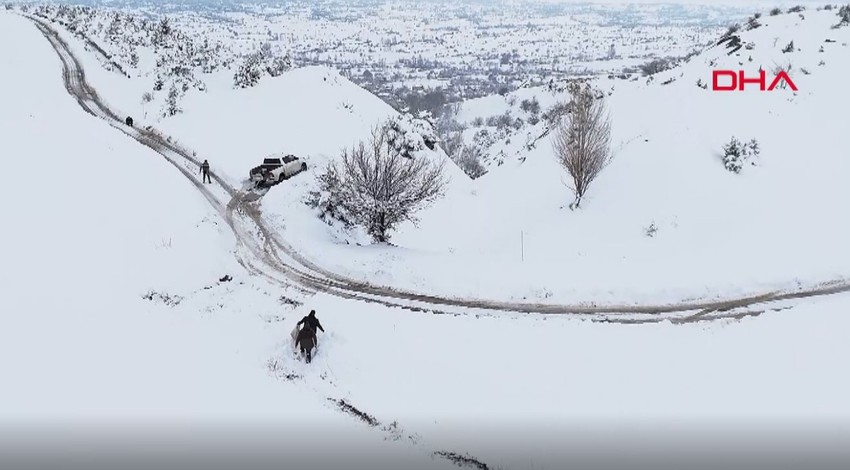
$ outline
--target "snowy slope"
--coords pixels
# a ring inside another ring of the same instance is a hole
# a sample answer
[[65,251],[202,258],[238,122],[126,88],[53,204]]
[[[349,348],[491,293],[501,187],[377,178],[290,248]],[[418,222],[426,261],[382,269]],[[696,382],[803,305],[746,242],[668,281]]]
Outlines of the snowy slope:
[[[43,443],[63,425],[78,428],[78,445],[103,436],[98,430],[112,429],[113,445],[127,445],[127,438],[189,439],[177,429],[199,426],[217,438],[241,427],[251,432],[266,429],[252,439],[258,453],[271,451],[279,462],[300,449],[314,449],[317,434],[342,442],[334,455],[310,455],[312,464],[339,465],[342,459],[376,469],[401,460],[446,469],[446,462],[432,459],[427,451],[385,441],[381,434],[336,411],[325,397],[304,386],[283,381],[269,374],[265,362],[286,349],[285,336],[295,320],[264,284],[246,276],[230,253],[235,240],[203,197],[162,158],[82,111],[62,86],[60,60],[35,27],[26,20],[0,12],[0,62],[26,72],[0,77],[2,173],[8,176],[0,188],[7,203],[0,252],[3,262],[0,302],[0,365],[4,375],[0,403],[0,430],[5,458],[22,438],[24,446],[36,443],[22,429],[38,429]],[[182,297],[175,307],[141,298],[150,291]],[[224,452],[251,445],[238,438],[218,444]],[[217,282],[225,273],[234,276],[233,282]],[[208,436],[193,434],[202,447]]]
[[[588,458],[616,460],[611,447],[626,441],[635,445],[632,462],[651,455],[688,458],[687,450],[699,445],[692,430],[710,424],[745,452],[765,450],[753,443],[771,443],[772,470],[799,463],[787,453],[813,446],[809,429],[845,424],[850,417],[846,363],[847,295],[795,304],[738,321],[682,325],[608,325],[544,316],[437,316],[318,295],[307,299],[248,275],[235,265],[233,241],[222,221],[190,183],[163,160],[79,109],[62,87],[60,65],[45,39],[26,21],[0,13],[0,60],[29,72],[0,78],[3,107],[0,111],[3,174],[11,175],[0,188],[9,204],[3,224],[22,231],[4,231],[0,243],[4,265],[0,303],[0,369],[5,373],[0,398],[0,433],[22,423],[209,424],[253,430],[267,423],[264,435],[246,434],[237,442],[274,443],[278,460],[321,439],[327,452],[311,456],[310,465],[376,468],[448,467],[447,462],[429,457],[433,450],[469,453],[493,468],[528,469],[579,467]],[[293,359],[285,336],[307,308],[316,308],[325,327],[316,361],[308,366]],[[531,183],[553,170],[545,158],[529,159],[490,176],[508,185],[527,172],[525,192],[545,191]],[[395,420],[402,432],[377,430],[334,411],[325,398],[345,398],[389,427]],[[457,240],[479,237],[491,227],[485,213],[452,229]],[[427,272],[429,286],[478,260],[467,253],[445,269]],[[585,214],[623,204],[621,199],[602,197],[610,184],[601,183]],[[148,288],[184,297],[176,307],[141,300]],[[43,184],[16,176],[30,171],[35,160],[61,171],[45,173]],[[752,424],[790,430],[791,437],[778,443],[762,426],[743,436]],[[312,234],[290,223],[283,234],[301,243]],[[712,433],[699,449],[715,457],[720,436]],[[436,237],[437,206],[422,232]],[[477,196],[494,197],[498,186],[484,183]],[[307,302],[297,308],[278,302],[281,295]],[[297,379],[269,378],[268,359],[276,374],[297,374]],[[833,433],[820,446],[841,444],[841,434]],[[529,212],[521,207],[499,207],[505,214]],[[768,174],[768,164],[740,176]],[[664,136],[663,129],[641,123],[646,130]],[[233,282],[216,282],[224,274],[233,274]],[[502,198],[523,200],[515,190]],[[268,195],[287,193],[280,186]]]
[[275,79],[264,80],[255,87],[242,90],[224,90],[186,97],[183,113],[163,123],[162,128],[167,134],[176,136],[211,161],[215,169],[237,184],[246,179],[251,168],[260,164],[265,156],[274,153],[292,153],[304,159],[314,167],[313,155],[337,155],[341,149],[367,136],[373,126],[395,113],[388,105],[342,77],[334,70],[323,67],[308,67],[292,70]]
[[[761,18],[764,27],[740,33],[744,42],[754,42],[755,48],[730,57],[722,46],[709,49],[678,69],[657,75],[650,83],[601,80],[599,89],[614,90],[608,102],[613,119],[616,160],[592,186],[583,210],[571,213],[565,206],[572,201],[565,174],[554,161],[549,140],[541,140],[535,149],[507,159],[505,164],[474,183],[474,191],[430,210],[418,230],[408,227],[393,240],[406,249],[328,247],[305,240],[301,246],[336,269],[409,287],[471,296],[558,301],[655,300],[709,297],[814,283],[846,276],[850,271],[850,259],[841,247],[850,233],[850,223],[836,215],[848,211],[850,166],[842,156],[843,104],[850,101],[842,79],[850,68],[850,28],[830,29],[838,20],[834,12],[806,11],[804,21],[793,13]],[[717,93],[696,87],[697,79],[710,83],[712,68],[770,68],[780,60],[793,62],[792,75],[801,89],[796,96],[786,89],[773,92]],[[733,136],[762,143],[761,161],[738,176],[725,170],[720,160],[721,147]],[[500,97],[483,99],[475,106],[496,108],[484,116],[501,114]],[[547,90],[536,90],[543,109],[554,100]],[[781,50],[792,39],[801,50],[784,55]],[[520,90],[517,103],[536,94],[534,90]],[[644,231],[653,224],[659,229],[655,238],[647,237]]]
[[[525,143],[543,133],[543,123],[526,128],[505,146],[506,160],[474,183],[452,165],[450,193],[422,214],[420,226],[405,224],[392,240],[396,247],[363,246],[368,240],[339,233],[322,223],[302,201],[315,184],[314,175],[343,148],[367,136],[371,127],[395,111],[328,68],[299,68],[246,91],[211,86],[209,92],[187,95],[183,113],[156,125],[202,158],[208,158],[217,174],[239,187],[250,169],[269,153],[288,152],[305,158],[311,170],[271,190],[262,203],[266,216],[274,221],[287,241],[324,267],[351,276],[409,289],[459,296],[552,302],[659,301],[717,297],[814,284],[841,278],[850,273],[850,259],[835,250],[850,233],[850,224],[830,214],[844,212],[849,164],[836,156],[844,123],[833,117],[836,106],[848,97],[841,80],[849,66],[847,53],[848,28],[830,29],[838,20],[834,10],[761,17],[762,28],[740,32],[742,41],[755,46],[728,57],[725,46],[712,47],[675,69],[647,81],[599,80],[599,89],[610,92],[609,105],[613,117],[616,160],[594,184],[581,212],[565,209],[571,199],[564,172],[553,160],[549,138],[540,139],[533,150],[522,150]],[[710,82],[712,68],[769,68],[789,61],[800,91],[717,93],[697,87],[697,81]],[[758,139],[762,148],[761,162],[738,175],[727,172],[719,161],[721,148],[733,135],[743,140]],[[504,97],[490,97],[468,103],[461,114],[463,120],[502,114],[509,105]],[[544,89],[522,89],[516,92],[513,108],[535,96],[544,110],[567,96]],[[92,80],[119,109],[126,92],[94,74]],[[792,39],[800,50],[785,54],[780,51]],[[645,236],[651,226],[658,228],[656,237]]]

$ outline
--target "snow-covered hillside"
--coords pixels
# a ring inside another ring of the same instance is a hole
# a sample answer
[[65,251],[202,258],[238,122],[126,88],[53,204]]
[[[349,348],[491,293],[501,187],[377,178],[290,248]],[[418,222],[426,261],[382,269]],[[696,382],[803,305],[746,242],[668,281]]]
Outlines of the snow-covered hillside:
[[[7,176],[0,190],[6,204],[0,248],[3,263],[0,302],[0,366],[4,376],[0,402],[0,430],[3,461],[37,444],[40,454],[51,459],[54,433],[69,425],[79,431],[77,446],[104,437],[99,430],[112,429],[113,453],[133,444],[128,439],[152,439],[135,443],[155,456],[169,440],[208,447],[212,441],[241,428],[256,434],[220,443],[210,456],[251,448],[280,460],[334,467],[344,460],[353,465],[389,467],[400,461],[447,469],[451,464],[433,459],[427,451],[384,440],[384,436],[344,414],[308,386],[293,385],[269,373],[266,361],[293,361],[285,338],[296,320],[292,306],[282,306],[277,298],[288,294],[247,276],[231,255],[234,239],[216,211],[173,167],[146,148],[83,112],[62,86],[60,62],[47,41],[29,21],[0,12],[0,63],[26,72],[0,76],[2,173]],[[335,447],[334,454],[297,456],[298,451],[317,448],[317,436],[346,443]],[[185,435],[179,430],[203,425],[203,434]],[[39,435],[11,431],[39,428]],[[102,448],[95,447],[92,454],[101,457]]]
[[[711,323],[629,325],[586,322],[567,317],[510,314],[436,315],[285,288],[239,265],[238,243],[217,207],[160,155],[81,109],[62,85],[62,65],[46,39],[27,19],[0,11],[0,62],[21,73],[0,75],[0,172],[7,176],[0,188],[7,204],[0,243],[3,264],[0,301],[0,450],[32,437],[19,429],[110,429],[121,439],[122,427],[145,424],[155,432],[189,426],[218,430],[227,439],[202,448],[214,458],[239,446],[272,453],[276,467],[458,468],[436,452],[468,455],[494,469],[554,469],[622,459],[682,460],[673,468],[692,468],[731,442],[745,457],[772,447],[770,469],[799,463],[793,456],[835,445],[835,435],[812,444],[811,428],[843,431],[850,416],[845,360],[850,354],[846,294],[741,309],[740,319]],[[329,228],[304,201],[318,169],[395,111],[327,68],[299,68],[249,89],[213,92],[186,100],[184,112],[155,126],[212,163],[216,175],[237,186],[267,152],[293,152],[308,160],[311,170],[269,190],[260,204],[264,215],[276,223],[282,238],[319,264],[351,276],[422,291],[481,297],[603,301],[723,296],[764,286],[838,278],[850,271],[845,249],[848,164],[842,158],[842,119],[835,106],[847,97],[839,78],[848,70],[848,28],[829,29],[836,15],[810,13],[796,26],[794,16],[763,18],[764,27],[740,34],[764,63],[784,56],[762,42],[782,35],[776,47],[791,39],[802,49],[794,62],[803,66],[821,55],[826,64],[795,77],[800,93],[713,93],[695,86],[697,78],[710,76],[711,60],[735,61],[722,47],[710,49],[679,69],[658,75],[651,83],[608,82],[618,157],[594,185],[581,211],[565,209],[571,198],[546,140],[472,182],[452,167],[450,193],[423,214],[421,226],[405,225],[389,245],[357,246],[358,237]],[[103,71],[95,55],[68,38],[100,95],[118,110],[138,117],[132,82]],[[315,362],[307,366],[292,353],[288,336],[295,322],[315,308],[325,328]],[[724,170],[719,148],[733,135],[762,142],[762,161],[736,175]],[[374,427],[344,410],[328,399],[343,400],[376,419]],[[545,97],[546,90],[521,90],[519,98]],[[643,229],[654,221],[659,230],[652,238]],[[829,38],[822,53],[808,48]],[[789,430],[778,438],[764,428]],[[297,461],[292,454],[319,449]],[[150,450],[170,444],[160,437]]]
[[[406,223],[392,239],[396,246],[368,246],[369,240],[328,227],[304,201],[316,185],[315,175],[344,148],[368,137],[370,128],[397,112],[328,67],[298,68],[244,90],[212,86],[207,92],[186,96],[182,113],[156,124],[181,145],[210,161],[217,174],[239,188],[251,169],[270,153],[293,153],[307,160],[309,171],[271,190],[262,202],[266,215],[274,221],[287,241],[323,267],[355,278],[372,280],[395,287],[469,297],[550,302],[661,302],[695,298],[711,298],[812,285],[844,278],[850,270],[850,260],[834,250],[850,233],[850,224],[829,214],[842,211],[849,166],[836,156],[844,123],[832,116],[846,93],[842,84],[850,28],[830,28],[840,21],[835,10],[761,16],[759,28],[737,32],[744,47],[730,56],[725,44],[713,46],[671,70],[638,80],[600,79],[594,84],[607,95],[614,125],[615,161],[594,184],[582,211],[567,210],[571,197],[565,172],[554,162],[545,114],[556,104],[568,98],[561,83],[467,102],[458,116],[467,123],[511,112],[524,123],[490,148],[490,173],[472,182],[451,164],[450,193],[423,214],[418,227]],[[750,73],[788,63],[800,91],[720,93],[697,85],[710,82],[713,68],[743,68]],[[761,146],[761,160],[738,175],[725,170],[720,159],[721,147],[733,137],[746,141],[756,138]],[[140,111],[125,81],[101,70],[89,75],[106,100],[136,117]],[[87,70],[98,70],[92,54],[87,54]],[[469,138],[480,131],[474,126],[465,131]],[[795,51],[781,52],[793,40]]]
[[[530,152],[523,146],[543,134],[545,121],[526,128],[505,145],[504,165],[495,165],[462,196],[434,206],[418,229],[408,227],[393,240],[403,248],[327,246],[312,235],[292,241],[333,269],[402,286],[472,296],[553,301],[658,300],[717,296],[809,284],[843,278],[850,272],[850,260],[839,247],[850,233],[846,219],[835,215],[848,211],[850,167],[843,155],[844,104],[849,100],[843,77],[850,68],[850,28],[831,29],[839,21],[835,10],[761,17],[762,27],[740,33],[743,42],[755,45],[730,56],[723,45],[706,50],[678,68],[641,81],[599,80],[597,87],[607,93],[613,122],[615,159],[590,190],[585,208],[574,212],[566,208],[572,197],[566,185],[567,175],[554,160],[549,136],[539,140]],[[712,69],[746,69],[748,74],[790,62],[799,93],[778,89],[772,92],[713,92],[697,86],[697,80],[710,83]],[[737,175],[724,170],[720,150],[733,136],[742,140],[757,139],[762,148],[759,163]],[[502,115],[511,96],[482,99],[464,106],[461,117]],[[523,101],[536,97],[543,112],[567,95],[543,88],[516,91],[515,117]],[[782,50],[792,40],[799,50],[784,54]],[[299,232],[290,226],[287,233],[296,238]]]

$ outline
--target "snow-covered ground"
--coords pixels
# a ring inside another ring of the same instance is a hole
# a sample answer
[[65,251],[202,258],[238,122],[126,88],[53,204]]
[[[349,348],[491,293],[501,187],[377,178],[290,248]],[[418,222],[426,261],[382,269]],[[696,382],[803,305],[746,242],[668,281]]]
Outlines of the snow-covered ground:
[[[62,86],[60,61],[32,23],[0,12],[0,62],[21,73],[0,75],[3,200],[7,202],[0,245],[3,262],[0,302],[0,433],[28,425],[205,425],[269,430],[257,440],[276,442],[278,459],[322,442],[326,452],[310,458],[314,466],[347,464],[452,467],[432,451],[466,452],[493,468],[564,468],[606,445],[641,442],[661,453],[674,433],[693,446],[694,429],[711,425],[737,436],[745,423],[784,429],[835,426],[824,446],[841,444],[850,414],[846,373],[848,295],[791,303],[744,320],[688,325],[613,325],[542,316],[439,316],[320,296],[305,298],[245,273],[232,254],[236,242],[220,216],[194,188],[161,157],[82,111]],[[393,110],[325,68],[300,69],[248,91],[209,94],[186,104],[186,113],[157,125],[211,162],[220,175],[237,184],[267,152],[290,151],[309,158],[312,170],[270,190],[262,205],[266,215],[277,222],[286,240],[326,267],[393,285],[474,296],[598,300],[720,295],[799,278],[803,281],[846,274],[847,195],[842,188],[849,166],[840,159],[842,121],[832,110],[842,98],[848,28],[832,31],[812,13],[790,38],[803,50],[795,63],[816,60],[811,75],[794,75],[801,93],[719,94],[697,88],[693,82],[707,73],[704,61],[726,52],[712,51],[667,76],[685,74],[670,86],[617,83],[611,99],[616,141],[629,142],[595,185],[583,211],[562,209],[570,200],[547,144],[471,183],[455,172],[449,195],[425,214],[420,228],[404,227],[391,247],[346,245],[300,201],[313,184],[314,167],[360,137]],[[295,321],[313,307],[326,327],[315,362],[308,366],[292,357],[287,336]],[[761,164],[734,175],[725,171],[716,154],[732,134],[762,142]],[[90,79],[109,102],[121,109],[123,84],[112,86],[90,54],[79,48]],[[374,429],[341,412],[326,398],[345,399],[381,422]],[[177,306],[142,298],[151,291],[180,297]],[[806,52],[827,37],[836,39],[823,54]],[[642,228],[654,220],[660,231],[647,238]],[[766,27],[751,33],[772,36],[782,34]],[[521,231],[525,241],[525,261],[519,259]],[[765,51],[762,62],[781,57]],[[281,297],[304,303],[295,309]]]
[[[608,104],[613,117],[615,160],[591,188],[582,210],[570,212],[566,173],[554,161],[549,138],[541,139],[532,151],[519,149],[529,138],[522,133],[511,137],[503,164],[473,182],[452,167],[449,195],[423,213],[418,227],[406,223],[393,238],[394,247],[374,246],[361,238],[345,236],[327,227],[303,201],[315,184],[314,177],[341,149],[367,137],[370,129],[395,111],[326,67],[299,68],[248,90],[218,90],[187,97],[183,113],[156,125],[211,162],[218,174],[237,186],[267,153],[291,152],[307,160],[311,170],[270,191],[262,203],[267,215],[276,222],[286,240],[324,267],[354,277],[414,290],[469,297],[550,302],[663,302],[694,298],[712,298],[803,286],[844,278],[850,271],[850,258],[839,247],[850,235],[850,223],[838,214],[848,211],[850,164],[841,158],[843,121],[838,113],[847,95],[842,76],[850,67],[847,45],[850,28],[830,29],[838,20],[835,11],[806,11],[802,20],[796,13],[761,17],[762,27],[741,33],[742,41],[755,45],[729,57],[723,45],[708,49],[677,69],[656,75],[651,81],[600,80],[599,88],[612,91]],[[719,93],[697,87],[697,79],[710,84],[712,68],[745,68],[750,73],[790,62],[799,91]],[[760,141],[762,155],[757,165],[735,175],[725,170],[720,159],[721,148],[732,136]],[[467,119],[503,114],[511,97],[489,97],[466,104],[460,116]],[[542,89],[517,90],[514,108],[524,99],[537,96],[543,110],[567,96]],[[132,82],[111,77],[91,77],[109,101],[122,102],[121,86],[110,87],[111,81]],[[522,131],[534,138],[542,132],[542,123]],[[798,50],[787,54],[780,51],[793,40]],[[655,237],[645,235],[654,224]],[[98,67],[90,56],[88,68]]]
[[[268,427],[268,434],[258,434],[259,450],[267,452],[270,439],[279,458],[296,455],[294,462],[338,466],[342,461],[379,467],[401,460],[448,469],[446,462],[432,459],[427,451],[392,442],[341,412],[308,385],[288,383],[269,373],[267,360],[295,361],[287,353],[286,335],[297,319],[291,307],[282,307],[268,285],[247,276],[230,253],[235,241],[216,211],[164,160],[80,109],[61,84],[61,64],[47,41],[29,21],[0,12],[0,62],[23,72],[0,77],[3,172],[2,198],[6,202],[0,251],[3,262],[0,305],[0,367],[3,377],[0,393],[0,431],[6,460],[24,429],[34,430],[29,446],[69,425],[78,430],[84,443],[88,433],[115,432],[118,445],[128,445],[120,439],[155,432],[166,435],[185,426],[205,425],[203,432],[227,434],[242,428],[252,432]],[[333,454],[301,455],[297,452],[317,450],[319,438],[340,442]],[[158,298],[142,299],[150,291],[176,296],[180,303],[171,308]],[[246,443],[235,439],[221,444],[224,451]],[[230,282],[218,282],[227,273],[235,278]]]

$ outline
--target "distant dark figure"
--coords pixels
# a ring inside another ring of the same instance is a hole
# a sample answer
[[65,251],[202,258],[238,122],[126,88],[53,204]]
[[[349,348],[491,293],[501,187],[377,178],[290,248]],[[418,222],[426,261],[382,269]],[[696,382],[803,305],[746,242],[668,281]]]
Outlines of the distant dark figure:
[[207,160],[204,160],[204,161],[201,166],[201,172],[203,176],[203,183],[208,183],[206,182],[212,183],[209,173],[210,166]]
[[303,327],[299,331],[296,340],[296,345],[300,350],[301,354],[306,357],[306,363],[311,363],[312,359],[312,351],[316,344],[316,334],[315,329],[311,328],[310,325],[305,323]]
[[133,124],[134,122],[132,117],[128,116],[125,120],[125,124],[128,126],[133,127]]
[[[324,330],[318,319],[315,315],[315,310],[311,310],[310,313],[297,323],[297,325],[302,325],[309,326],[314,333],[314,337],[316,335],[316,331],[321,330],[324,334]],[[317,337],[315,342],[317,346]]]

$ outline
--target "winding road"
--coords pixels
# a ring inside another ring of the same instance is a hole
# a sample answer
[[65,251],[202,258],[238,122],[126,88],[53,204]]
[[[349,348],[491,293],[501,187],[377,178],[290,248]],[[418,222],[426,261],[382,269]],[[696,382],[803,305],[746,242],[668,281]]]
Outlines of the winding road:
[[237,242],[236,255],[239,262],[249,272],[283,286],[297,289],[306,294],[323,293],[340,297],[411,310],[453,315],[460,314],[527,313],[569,315],[601,322],[629,324],[654,323],[668,321],[678,324],[755,316],[767,311],[787,308],[791,300],[850,292],[850,281],[842,279],[807,287],[766,292],[755,295],[714,300],[685,301],[667,304],[551,304],[506,302],[482,299],[448,297],[408,291],[352,279],[327,270],[307,259],[282,239],[280,233],[272,229],[262,214],[259,203],[260,196],[252,191],[235,188],[213,173],[214,185],[203,185],[196,172],[200,164],[194,153],[181,147],[154,129],[138,129],[126,126],[118,113],[111,109],[87,81],[83,67],[68,45],[50,25],[38,18],[29,16],[54,49],[62,62],[64,86],[85,111],[102,119],[115,128],[161,155],[188,179],[208,201],[233,231]]

